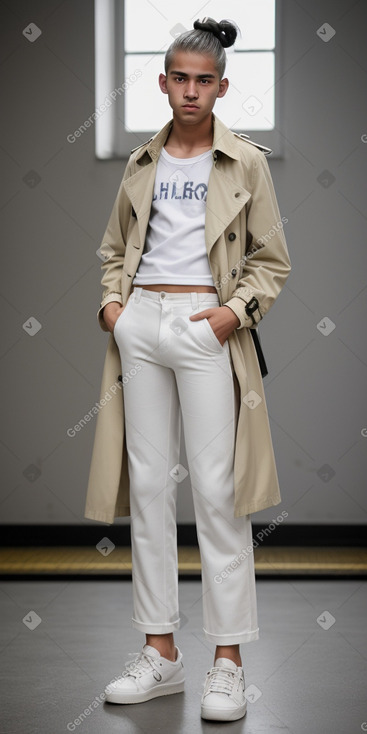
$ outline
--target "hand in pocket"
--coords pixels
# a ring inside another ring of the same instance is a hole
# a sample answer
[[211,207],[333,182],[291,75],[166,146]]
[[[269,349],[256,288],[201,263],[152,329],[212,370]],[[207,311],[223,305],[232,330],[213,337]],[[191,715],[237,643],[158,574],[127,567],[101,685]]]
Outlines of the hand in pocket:
[[103,318],[109,331],[113,333],[115,325],[119,317],[123,311],[125,307],[118,302],[114,301],[114,302],[109,303],[104,307],[103,312]]

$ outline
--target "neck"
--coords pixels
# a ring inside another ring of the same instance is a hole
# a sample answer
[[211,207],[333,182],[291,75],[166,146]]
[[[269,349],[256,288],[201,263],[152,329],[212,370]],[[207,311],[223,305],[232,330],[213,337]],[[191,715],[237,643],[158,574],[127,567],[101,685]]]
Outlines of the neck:
[[185,125],[173,115],[173,124],[167,141],[172,146],[184,149],[199,148],[199,147],[212,146],[213,140],[213,124],[212,113],[209,113],[200,123],[192,125]]

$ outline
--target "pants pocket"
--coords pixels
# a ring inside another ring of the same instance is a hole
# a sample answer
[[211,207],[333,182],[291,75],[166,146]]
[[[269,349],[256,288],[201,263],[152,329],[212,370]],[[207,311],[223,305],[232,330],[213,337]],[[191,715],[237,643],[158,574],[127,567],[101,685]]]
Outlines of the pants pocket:
[[225,343],[223,346],[220,342],[210,324],[209,319],[205,318],[201,320],[201,321],[207,334],[209,335],[211,343],[215,346],[217,350],[222,351],[225,347]]

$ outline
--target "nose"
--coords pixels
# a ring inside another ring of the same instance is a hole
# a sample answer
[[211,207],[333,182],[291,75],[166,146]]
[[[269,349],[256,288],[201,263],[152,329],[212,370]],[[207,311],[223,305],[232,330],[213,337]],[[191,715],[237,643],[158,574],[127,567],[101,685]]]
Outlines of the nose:
[[198,95],[195,80],[191,80],[187,82],[185,90],[185,96],[191,98],[197,98]]

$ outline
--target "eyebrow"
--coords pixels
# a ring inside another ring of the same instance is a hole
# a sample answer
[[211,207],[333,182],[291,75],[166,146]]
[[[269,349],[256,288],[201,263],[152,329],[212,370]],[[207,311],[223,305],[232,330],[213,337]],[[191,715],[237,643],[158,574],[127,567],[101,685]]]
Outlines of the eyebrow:
[[[173,70],[171,70],[170,73],[172,75],[178,75],[183,77],[187,77],[189,76],[187,73],[179,71]],[[215,75],[213,74],[208,73],[206,74],[200,74],[195,77],[201,79],[204,78],[215,78]]]

